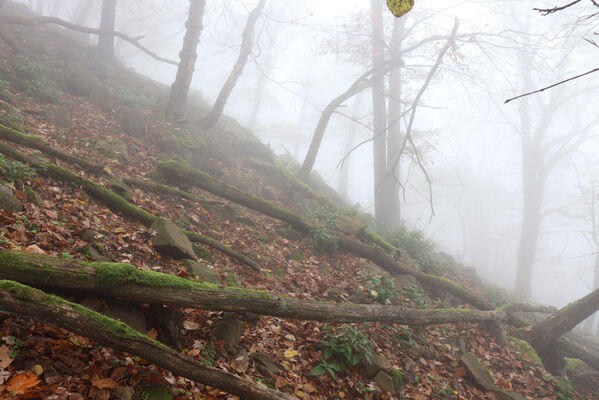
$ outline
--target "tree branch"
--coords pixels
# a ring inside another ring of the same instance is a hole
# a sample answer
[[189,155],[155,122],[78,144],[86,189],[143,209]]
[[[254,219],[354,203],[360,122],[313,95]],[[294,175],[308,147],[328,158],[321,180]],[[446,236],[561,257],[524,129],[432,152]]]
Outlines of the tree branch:
[[97,35],[112,35],[133,45],[146,54],[155,59],[162,62],[174,65],[178,65],[178,62],[162,57],[152,51],[138,42],[143,38],[141,37],[133,38],[121,32],[115,31],[108,31],[77,25],[58,18],[50,17],[28,18],[13,16],[0,16],[0,24],[13,24],[27,26],[35,26],[45,24],[54,24],[59,25],[71,30],[79,32]]

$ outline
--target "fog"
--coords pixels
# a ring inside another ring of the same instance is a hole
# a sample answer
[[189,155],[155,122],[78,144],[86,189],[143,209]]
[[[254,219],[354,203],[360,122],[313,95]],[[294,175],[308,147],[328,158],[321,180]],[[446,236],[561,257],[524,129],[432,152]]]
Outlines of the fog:
[[[593,43],[596,18],[583,19],[594,12],[591,2],[545,16],[532,9],[554,7],[555,1],[494,0],[450,1],[416,0],[413,10],[405,15],[404,49],[423,41],[422,45],[404,54],[400,101],[407,113],[398,123],[404,134],[409,124],[411,105],[458,19],[459,23],[456,37],[416,108],[411,134],[418,152],[405,152],[401,159],[401,218],[409,228],[423,231],[442,250],[466,265],[474,266],[484,280],[512,290],[516,276],[524,207],[523,176],[523,134],[528,126],[539,146],[527,153],[550,165],[545,185],[528,189],[543,192],[538,243],[533,246],[532,301],[561,306],[593,290],[594,260],[598,247],[593,237],[592,204],[597,182],[598,161],[597,76],[590,75],[505,104],[504,100],[544,87],[595,68],[599,49]],[[322,110],[372,66],[369,0],[319,0],[269,1],[256,27],[252,55],[224,111],[244,125],[251,126],[254,107],[258,101],[253,133],[279,154],[290,154],[301,165]],[[367,212],[374,213],[374,192],[371,129],[373,117],[370,88],[344,102],[330,121],[314,168],[333,188],[339,188],[342,172],[339,163],[352,147],[367,140],[347,157],[344,167],[348,169],[347,200]],[[192,88],[211,105],[235,63],[247,15],[257,1],[207,2]],[[143,36],[142,43],[163,57],[178,61],[187,15],[188,1],[147,1],[139,2],[118,1],[116,28],[132,37]],[[129,44],[117,41],[117,56],[136,71],[169,85],[175,80],[176,66],[158,62]],[[77,2],[64,0],[60,17],[70,19]],[[394,19],[385,8],[385,33],[390,36]],[[99,11],[91,12],[87,26],[98,26]],[[429,188],[423,169],[432,181]],[[546,173],[536,169],[536,178]]]

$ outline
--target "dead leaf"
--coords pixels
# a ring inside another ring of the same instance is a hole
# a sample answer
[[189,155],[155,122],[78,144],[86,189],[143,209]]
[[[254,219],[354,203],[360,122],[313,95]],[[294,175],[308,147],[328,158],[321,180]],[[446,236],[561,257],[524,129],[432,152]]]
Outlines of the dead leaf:
[[104,378],[102,379],[96,379],[91,381],[92,385],[100,389],[113,389],[118,385],[117,382],[110,378]]
[[292,358],[298,355],[299,353],[298,351],[291,349],[289,349],[284,352],[284,357],[288,358]]
[[14,359],[9,356],[10,350],[8,346],[4,345],[3,345],[1,346],[0,347],[0,370],[2,370],[6,368],[11,364]]
[[34,373],[30,371],[26,374],[18,374],[12,377],[9,381],[7,387],[10,392],[21,395],[25,394],[26,391],[38,385],[40,381]]

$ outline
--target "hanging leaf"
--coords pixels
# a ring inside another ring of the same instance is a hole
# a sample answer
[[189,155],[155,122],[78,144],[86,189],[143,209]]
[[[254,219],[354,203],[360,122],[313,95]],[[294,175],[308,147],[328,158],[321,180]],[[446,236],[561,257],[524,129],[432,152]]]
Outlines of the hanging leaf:
[[414,4],[414,0],[387,0],[387,5],[389,9],[393,14],[394,16],[398,18],[402,16],[408,12],[413,8]]

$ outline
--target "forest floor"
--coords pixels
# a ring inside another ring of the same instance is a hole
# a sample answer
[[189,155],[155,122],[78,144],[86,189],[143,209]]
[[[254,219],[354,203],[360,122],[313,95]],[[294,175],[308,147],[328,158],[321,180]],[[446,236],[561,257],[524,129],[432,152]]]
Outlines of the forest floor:
[[[449,324],[418,327],[383,323],[333,324],[268,317],[240,318],[243,328],[239,343],[231,349],[224,341],[215,339],[215,329],[224,313],[185,308],[180,352],[204,363],[305,399],[494,399],[499,397],[473,386],[459,360],[464,351],[473,352],[489,369],[500,388],[512,390],[530,399],[572,399],[595,398],[589,388],[576,392],[567,379],[552,377],[543,367],[515,348],[503,348],[480,324]],[[153,214],[178,222],[191,230],[211,236],[245,254],[251,254],[263,268],[259,273],[212,249],[205,263],[225,285],[232,275],[249,288],[262,289],[300,299],[404,305],[415,308],[444,307],[444,301],[415,282],[394,280],[369,262],[332,248],[317,251],[312,237],[290,234],[285,224],[205,193],[195,192],[232,211],[229,219],[215,214],[203,203],[132,189],[131,202]],[[231,399],[238,398],[211,387],[172,375],[136,357],[97,345],[85,337],[31,320],[0,312],[0,398],[28,399],[192,399]],[[142,270],[157,271],[193,279],[183,262],[160,255],[150,244],[155,231],[141,224],[127,219],[96,202],[79,187],[38,175],[30,167],[4,157],[0,158],[0,179],[23,204],[23,211],[0,210],[0,248],[68,259],[95,260],[85,250],[93,241],[114,261],[129,263]],[[56,147],[100,165],[116,174],[145,179],[163,156],[164,135],[172,129],[154,106],[141,104],[151,124],[150,137],[136,138],[126,135],[112,113],[103,111],[85,97],[74,96],[57,89],[50,94],[55,105],[41,99],[32,75],[44,72],[40,65],[59,70],[65,66],[64,61],[45,56],[34,58],[19,56],[0,39],[0,122],[18,124],[25,132],[37,135]],[[319,375],[314,373],[333,337],[343,334],[353,338],[357,352],[371,341],[374,353],[384,357],[393,368],[401,372],[394,394],[365,376],[358,366]],[[242,156],[232,154],[224,161],[207,152],[206,169],[219,176],[250,178],[255,193],[306,214],[294,199],[295,194],[268,183]],[[480,285],[470,269],[456,268],[441,272],[447,277],[479,294],[497,293]],[[255,353],[267,353],[277,366],[269,371],[256,365]],[[59,110],[72,122],[60,127],[47,110]],[[106,186],[111,183],[101,174],[78,173]],[[26,154],[41,156],[28,148],[15,146]],[[156,339],[155,327],[142,332]],[[51,161],[72,168],[59,160]],[[168,393],[157,394],[164,387]]]

